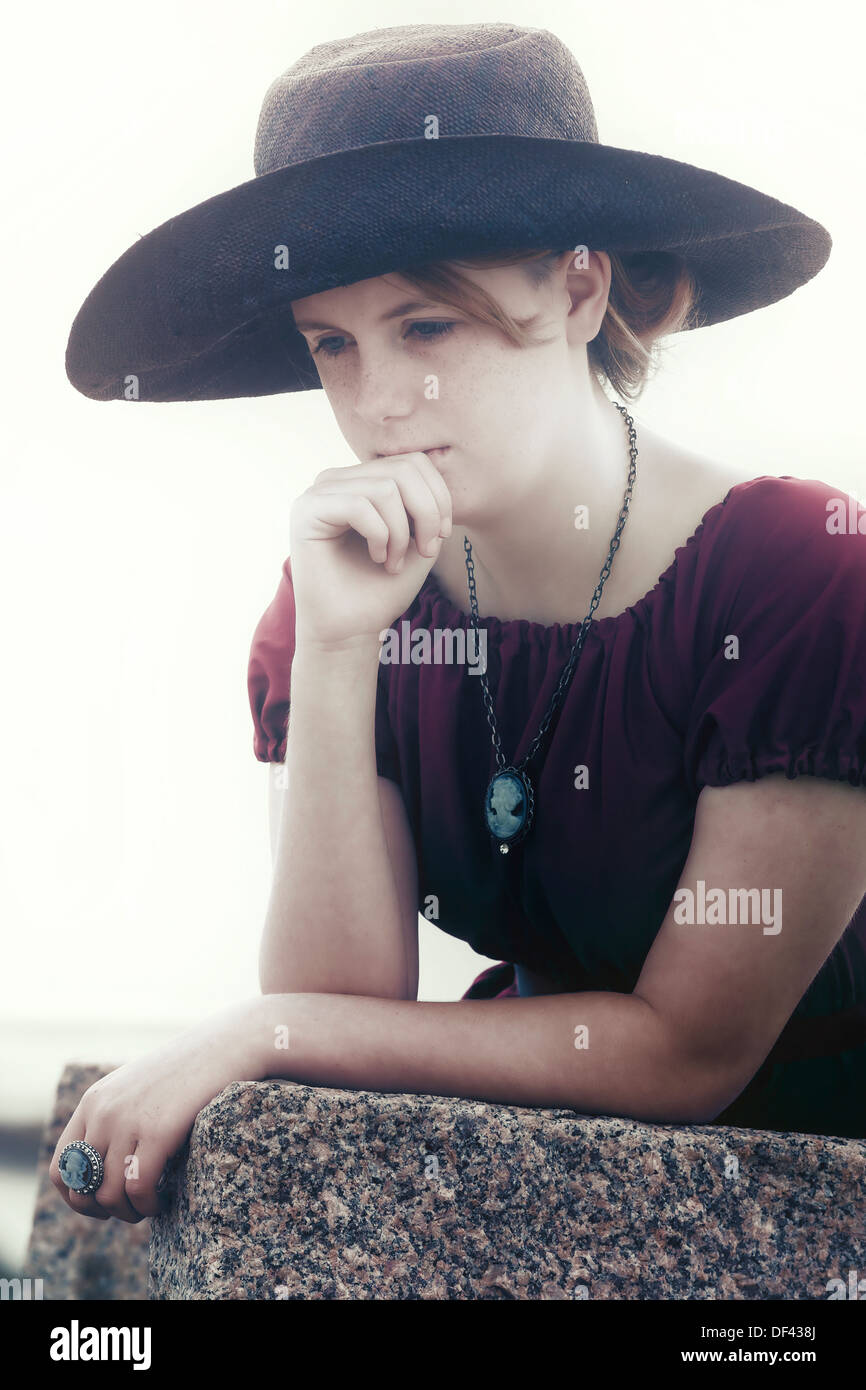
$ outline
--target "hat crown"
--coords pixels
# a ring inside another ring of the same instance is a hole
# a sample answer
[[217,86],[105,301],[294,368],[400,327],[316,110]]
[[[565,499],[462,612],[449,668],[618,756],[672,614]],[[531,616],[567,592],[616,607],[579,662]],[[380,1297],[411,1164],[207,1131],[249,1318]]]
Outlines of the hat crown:
[[503,135],[599,143],[595,115],[583,73],[569,49],[550,31],[504,24],[426,24],[377,29],[317,45],[272,82],[264,97],[255,138],[254,166],[257,177],[298,162],[380,142],[480,135]]

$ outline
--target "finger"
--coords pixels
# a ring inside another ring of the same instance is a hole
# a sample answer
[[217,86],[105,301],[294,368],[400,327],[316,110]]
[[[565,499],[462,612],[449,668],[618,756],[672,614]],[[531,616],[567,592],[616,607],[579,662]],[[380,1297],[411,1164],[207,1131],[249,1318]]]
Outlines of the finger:
[[389,533],[384,564],[388,572],[395,573],[400,569],[410,542],[410,517],[396,476],[389,474],[381,477],[367,477],[356,479],[355,484],[379,512]]
[[443,525],[444,536],[450,535],[453,529],[453,506],[451,494],[443,477],[433,460],[425,452],[412,457],[417,457],[421,471],[431,489],[439,507]]
[[315,485],[322,484],[327,486],[334,481],[346,481],[348,476],[356,479],[365,476],[373,469],[388,472],[387,468],[396,458],[410,458],[417,463],[418,468],[428,483],[439,507],[441,519],[446,528],[446,534],[450,534],[453,527],[453,510],[451,494],[440,471],[428,454],[419,451],[403,455],[389,455],[361,461],[353,465],[345,465],[324,470],[314,479]]
[[127,1200],[138,1215],[138,1219],[158,1215],[165,1209],[166,1189],[159,1186],[170,1157],[164,1144],[160,1144],[156,1139],[140,1137],[133,1156],[137,1162],[128,1165],[125,1186]]
[[377,462],[384,468],[380,476],[367,475],[330,481],[324,485],[324,491],[341,490],[341,485],[368,496],[381,513],[389,529],[389,539],[386,568],[395,574],[405,559],[411,538],[410,525],[411,521],[417,552],[425,558],[435,558],[439,548],[433,544],[440,538],[443,524],[438,502],[417,462],[423,455],[393,456]]
[[126,1189],[127,1172],[131,1169],[136,1172],[138,1164],[135,1155],[138,1138],[134,1133],[128,1133],[107,1140],[107,1151],[103,1160],[105,1172],[103,1182],[93,1195],[98,1208],[109,1216],[133,1225],[144,1218],[129,1201]]
[[366,540],[371,559],[377,563],[384,563],[388,553],[389,531],[388,526],[379,508],[367,497],[329,486],[321,490],[317,487],[314,492],[306,495],[309,505],[314,508],[316,519],[325,526],[333,528],[336,535],[344,534],[348,529],[353,529]]
[[380,476],[394,476],[400,485],[402,481],[400,473],[393,470],[394,460],[411,460],[420,477],[430,489],[438,512],[438,522],[431,517],[428,527],[424,522],[427,506],[422,506],[423,494],[415,490],[414,505],[407,492],[401,489],[404,505],[415,521],[415,539],[420,553],[426,552],[426,558],[433,558],[430,542],[438,537],[447,538],[453,531],[453,506],[450,492],[439,470],[427,454],[419,451],[404,455],[391,455],[338,468],[326,469],[316,477],[314,486],[327,490],[332,486],[358,482],[376,470]]
[[447,485],[437,466],[428,454],[420,451],[398,456],[385,456],[357,466],[359,468],[367,468],[390,464],[397,457],[411,459],[415,464],[430,488],[438,506],[442,525],[441,529],[445,536],[450,535],[453,528],[453,505],[451,495]]
[[101,1208],[91,1195],[86,1197],[68,1188],[66,1200],[70,1208],[80,1214],[97,1220],[106,1221],[111,1219],[111,1213]]
[[396,573],[399,568],[400,549],[404,555],[410,539],[409,522],[398,485],[392,477],[375,478],[368,477],[361,479],[345,480],[346,486],[342,488],[334,482],[314,490],[317,497],[355,498],[359,496],[378,514],[383,530],[376,530],[381,539],[377,545],[368,545],[372,559],[378,563],[384,563],[391,573]]
[[[439,549],[432,543],[442,537],[451,511],[450,497],[443,480],[426,454],[417,452],[410,454],[386,457],[375,461],[369,467],[384,467],[387,476],[393,476],[398,486],[405,509],[413,521],[416,547],[425,558],[434,558]],[[447,502],[444,510],[433,482],[438,477],[440,490],[444,489]],[[406,556],[403,550],[400,557]]]

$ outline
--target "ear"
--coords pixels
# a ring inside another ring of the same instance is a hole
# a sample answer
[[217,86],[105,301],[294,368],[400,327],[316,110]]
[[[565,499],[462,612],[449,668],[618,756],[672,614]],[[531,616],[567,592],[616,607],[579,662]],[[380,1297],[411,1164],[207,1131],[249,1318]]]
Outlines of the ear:
[[598,335],[607,308],[611,279],[611,265],[609,256],[603,251],[592,251],[584,245],[577,245],[564,257],[565,287],[571,302],[568,325],[568,338],[570,343],[589,343]]

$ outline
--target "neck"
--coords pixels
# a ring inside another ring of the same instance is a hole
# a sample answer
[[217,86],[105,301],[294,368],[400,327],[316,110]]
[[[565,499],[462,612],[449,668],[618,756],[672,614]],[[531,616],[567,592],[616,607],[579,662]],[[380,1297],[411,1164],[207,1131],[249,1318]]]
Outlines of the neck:
[[[627,422],[596,383],[591,384],[578,417],[579,424],[567,424],[553,448],[533,466],[517,500],[510,494],[507,507],[486,510],[484,516],[456,525],[448,545],[460,555],[449,555],[449,563],[463,565],[464,607],[468,607],[465,562],[464,533],[472,546],[479,614],[496,613],[502,620],[532,614],[540,621],[554,621],[565,605],[582,616],[588,609],[617,524],[627,486],[630,461]],[[621,558],[629,529],[626,525],[616,557]],[[574,508],[586,509],[583,520]]]

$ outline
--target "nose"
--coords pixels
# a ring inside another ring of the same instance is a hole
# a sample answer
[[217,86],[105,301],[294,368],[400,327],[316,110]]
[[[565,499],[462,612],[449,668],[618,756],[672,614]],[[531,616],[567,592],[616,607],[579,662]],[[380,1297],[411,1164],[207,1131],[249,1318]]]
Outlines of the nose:
[[425,375],[418,365],[385,348],[374,349],[358,349],[358,375],[356,384],[354,405],[357,416],[370,426],[378,428],[386,421],[409,418],[424,397]]

